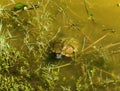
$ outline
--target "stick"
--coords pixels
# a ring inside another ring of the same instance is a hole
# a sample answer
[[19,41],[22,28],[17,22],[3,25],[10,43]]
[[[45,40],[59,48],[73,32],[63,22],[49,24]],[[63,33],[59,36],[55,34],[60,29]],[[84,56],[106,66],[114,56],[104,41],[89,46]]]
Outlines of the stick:
[[93,46],[106,37],[107,37],[108,33],[106,34],[94,42],[83,50],[84,51],[85,51],[92,47]]

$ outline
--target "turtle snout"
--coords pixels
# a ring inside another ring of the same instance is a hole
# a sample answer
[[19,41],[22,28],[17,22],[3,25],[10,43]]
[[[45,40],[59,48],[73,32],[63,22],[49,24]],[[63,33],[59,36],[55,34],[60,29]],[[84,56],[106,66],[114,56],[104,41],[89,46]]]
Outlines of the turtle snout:
[[62,54],[60,53],[56,53],[56,59],[62,59]]

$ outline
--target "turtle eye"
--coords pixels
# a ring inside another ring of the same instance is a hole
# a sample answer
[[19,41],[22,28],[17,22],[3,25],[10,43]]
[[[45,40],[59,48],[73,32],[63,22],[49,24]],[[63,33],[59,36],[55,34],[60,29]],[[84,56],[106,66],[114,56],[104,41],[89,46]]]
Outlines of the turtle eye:
[[56,59],[61,59],[62,58],[62,54],[60,53],[56,53]]

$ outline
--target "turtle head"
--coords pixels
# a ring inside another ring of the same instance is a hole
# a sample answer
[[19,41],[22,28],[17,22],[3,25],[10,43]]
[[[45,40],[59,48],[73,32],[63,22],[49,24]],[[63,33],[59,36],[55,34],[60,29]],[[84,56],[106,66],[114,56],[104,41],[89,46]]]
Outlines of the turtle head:
[[58,59],[62,59],[62,54],[60,53],[56,53],[55,58]]

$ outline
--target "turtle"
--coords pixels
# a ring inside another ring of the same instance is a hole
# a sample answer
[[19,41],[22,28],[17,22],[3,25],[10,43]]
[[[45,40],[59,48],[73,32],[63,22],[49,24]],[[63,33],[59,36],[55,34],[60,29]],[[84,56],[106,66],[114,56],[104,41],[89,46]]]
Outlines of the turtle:
[[55,58],[57,59],[61,59],[64,55],[64,57],[75,58],[79,53],[80,55],[80,51],[81,47],[80,44],[77,39],[73,38],[62,38],[58,39],[55,41],[54,42],[51,49],[51,52],[55,54]]

